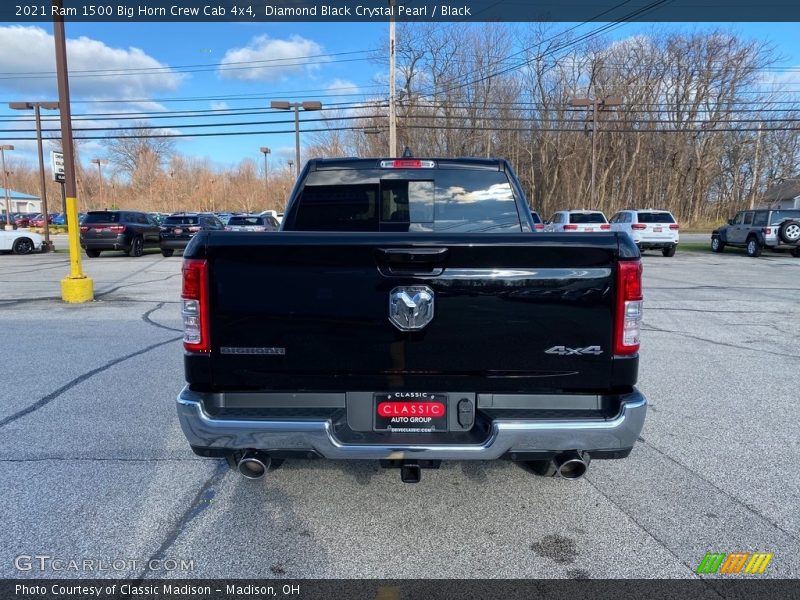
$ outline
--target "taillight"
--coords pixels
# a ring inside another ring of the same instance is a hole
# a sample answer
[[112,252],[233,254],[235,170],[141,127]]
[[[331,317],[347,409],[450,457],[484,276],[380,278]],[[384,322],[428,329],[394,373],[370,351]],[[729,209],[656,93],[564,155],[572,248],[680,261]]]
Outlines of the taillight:
[[183,341],[185,349],[192,352],[211,352],[209,329],[208,300],[208,269],[206,260],[192,259],[185,259],[182,268],[182,313],[184,334]]
[[647,226],[646,224],[637,223],[631,225],[631,228],[635,230],[645,230]]
[[674,223],[669,225],[669,229],[672,230],[679,230],[679,225],[676,223]]
[[121,233],[125,231],[126,227],[125,225],[116,225],[108,228],[109,231],[115,233]]
[[545,227],[543,223],[537,223],[535,224],[534,225],[534,229],[538,231],[544,230]]
[[88,226],[80,226],[80,231],[81,233],[85,233],[88,232],[89,228]]
[[601,230],[610,230],[610,224],[601,224],[600,227]]
[[772,232],[771,228],[762,228],[762,232],[766,235],[771,235],[772,233]]
[[197,226],[192,226],[188,228],[189,233],[190,232],[197,232],[201,230],[201,227]]
[[622,261],[618,263],[617,284],[616,317],[614,343],[614,355],[630,355],[638,352],[640,345],[640,325],[642,318],[643,305],[642,282],[642,263],[638,261]]
[[384,160],[380,162],[380,168],[403,168],[410,169],[429,168],[433,168],[437,165],[435,162],[430,160],[408,159],[396,159],[392,160]]
[[575,224],[565,224],[564,226],[564,230],[567,231],[573,231],[578,229],[578,226]]

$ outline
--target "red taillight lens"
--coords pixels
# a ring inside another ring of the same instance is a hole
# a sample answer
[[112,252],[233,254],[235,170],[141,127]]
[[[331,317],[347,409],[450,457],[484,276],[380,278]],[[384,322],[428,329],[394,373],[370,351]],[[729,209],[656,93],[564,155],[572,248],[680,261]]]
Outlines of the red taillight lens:
[[573,231],[578,229],[578,226],[575,224],[568,224],[564,225],[564,230],[567,231]]
[[771,235],[772,233],[772,232],[771,228],[762,228],[762,233],[764,233],[766,235]]
[[534,225],[534,229],[538,231],[544,230],[545,227],[543,223],[537,223],[535,224]]
[[208,269],[206,260],[186,259],[183,264],[182,271],[182,312],[184,331],[184,349],[193,352],[211,352],[209,329],[208,300]]
[[121,225],[115,225],[117,226],[112,226],[108,228],[110,232],[117,233],[121,233],[125,231],[126,227],[127,226]]
[[89,228],[88,226],[80,226],[80,232],[83,233],[88,232]]
[[679,226],[676,222],[675,224],[670,224],[669,227],[670,230],[679,230]]
[[380,162],[380,168],[406,168],[410,169],[429,168],[435,168],[435,162],[430,160],[408,159],[395,159],[393,160],[385,160]]
[[617,283],[616,317],[614,341],[614,355],[630,355],[638,352],[640,345],[640,325],[642,318],[643,301],[642,286],[642,263],[638,261],[622,261],[618,264]]
[[630,227],[635,230],[642,230],[646,229],[647,226],[644,224],[638,223],[630,225],[632,226]]
[[601,230],[610,230],[610,224],[601,224],[600,227]]
[[190,232],[197,232],[201,230],[201,227],[197,226],[192,226],[188,228],[189,233]]

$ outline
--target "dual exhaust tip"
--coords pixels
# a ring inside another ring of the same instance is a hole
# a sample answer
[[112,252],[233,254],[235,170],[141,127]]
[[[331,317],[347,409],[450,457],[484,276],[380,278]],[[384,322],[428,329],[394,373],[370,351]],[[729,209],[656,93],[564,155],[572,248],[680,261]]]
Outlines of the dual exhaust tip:
[[[571,451],[557,455],[553,460],[553,466],[555,470],[555,476],[566,479],[573,480],[579,479],[585,475],[590,460],[588,455],[575,451]],[[256,480],[263,478],[271,465],[271,459],[268,454],[257,450],[249,450],[244,453],[237,463],[237,468],[240,474],[247,479]],[[401,466],[401,480],[405,483],[418,483],[421,478],[421,469],[419,464],[415,462],[404,462]]]
[[240,474],[247,479],[253,480],[257,480],[264,477],[271,464],[271,458],[266,453],[255,450],[251,450],[244,453],[237,463],[237,468]]
[[553,460],[553,465],[555,468],[555,476],[566,479],[573,480],[577,480],[584,476],[588,468],[590,459],[586,454],[575,451],[571,451],[557,455]]

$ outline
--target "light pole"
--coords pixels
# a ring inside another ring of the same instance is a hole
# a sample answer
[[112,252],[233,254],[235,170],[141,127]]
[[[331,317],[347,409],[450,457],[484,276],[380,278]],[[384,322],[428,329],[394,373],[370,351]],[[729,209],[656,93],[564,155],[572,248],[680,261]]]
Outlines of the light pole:
[[598,113],[611,107],[621,105],[623,100],[619,97],[609,97],[602,99],[575,98],[570,101],[571,106],[576,107],[592,107],[592,149],[591,172],[591,194],[592,208],[598,209],[598,202],[596,186],[596,145],[599,122]]
[[66,44],[62,12],[63,8],[63,0],[53,0],[54,13],[54,39],[62,137],[64,160],[67,215],[70,257],[70,274],[61,281],[62,300],[69,303],[81,303],[93,300],[93,281],[84,274],[81,268],[75,174],[75,166],[72,129]]
[[5,198],[5,208],[6,216],[4,229],[8,231],[13,230],[13,226],[11,222],[10,202],[9,195],[8,178],[5,163],[5,151],[10,151],[14,150],[14,146],[9,144],[0,145],[0,165],[2,169],[3,175]]
[[268,147],[261,147],[260,152],[264,154],[264,172],[265,192],[269,191],[268,190],[268,156],[271,152],[271,149]]
[[[108,161],[103,159],[96,158],[89,161],[92,163],[97,165],[99,178],[99,196],[102,201],[103,195],[103,186],[102,165],[106,165]],[[105,205],[109,205],[106,202]],[[101,201],[101,205],[103,204]]]
[[299,116],[299,109],[302,108],[306,111],[314,111],[322,109],[322,103],[318,101],[291,102],[287,101],[272,101],[270,105],[271,109],[286,110],[294,109],[295,115],[296,150],[296,176],[299,176],[300,166],[300,139]]
[[50,239],[49,220],[49,215],[46,191],[41,120],[41,109],[52,110],[58,110],[59,106],[58,102],[11,102],[8,107],[14,110],[34,110],[37,139],[38,156],[40,177],[40,194],[44,219],[44,234],[45,238],[43,250],[50,251],[55,250]]

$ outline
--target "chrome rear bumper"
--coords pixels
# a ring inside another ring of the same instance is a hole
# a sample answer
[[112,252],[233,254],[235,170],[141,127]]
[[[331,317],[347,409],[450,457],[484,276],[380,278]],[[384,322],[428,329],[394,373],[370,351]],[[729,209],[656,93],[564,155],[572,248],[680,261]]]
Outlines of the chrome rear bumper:
[[612,419],[538,420],[516,420],[494,419],[489,437],[481,444],[456,445],[444,443],[435,445],[405,445],[400,443],[389,445],[343,443],[335,437],[331,420],[309,420],[221,419],[210,416],[202,409],[203,394],[191,391],[186,386],[177,398],[177,409],[181,427],[190,444],[195,447],[229,450],[256,449],[267,451],[313,451],[328,459],[402,459],[435,460],[484,460],[497,459],[511,452],[562,451],[572,450],[593,451],[627,450],[633,447],[643,427],[647,402],[645,397],[637,390],[620,397],[620,412]]

